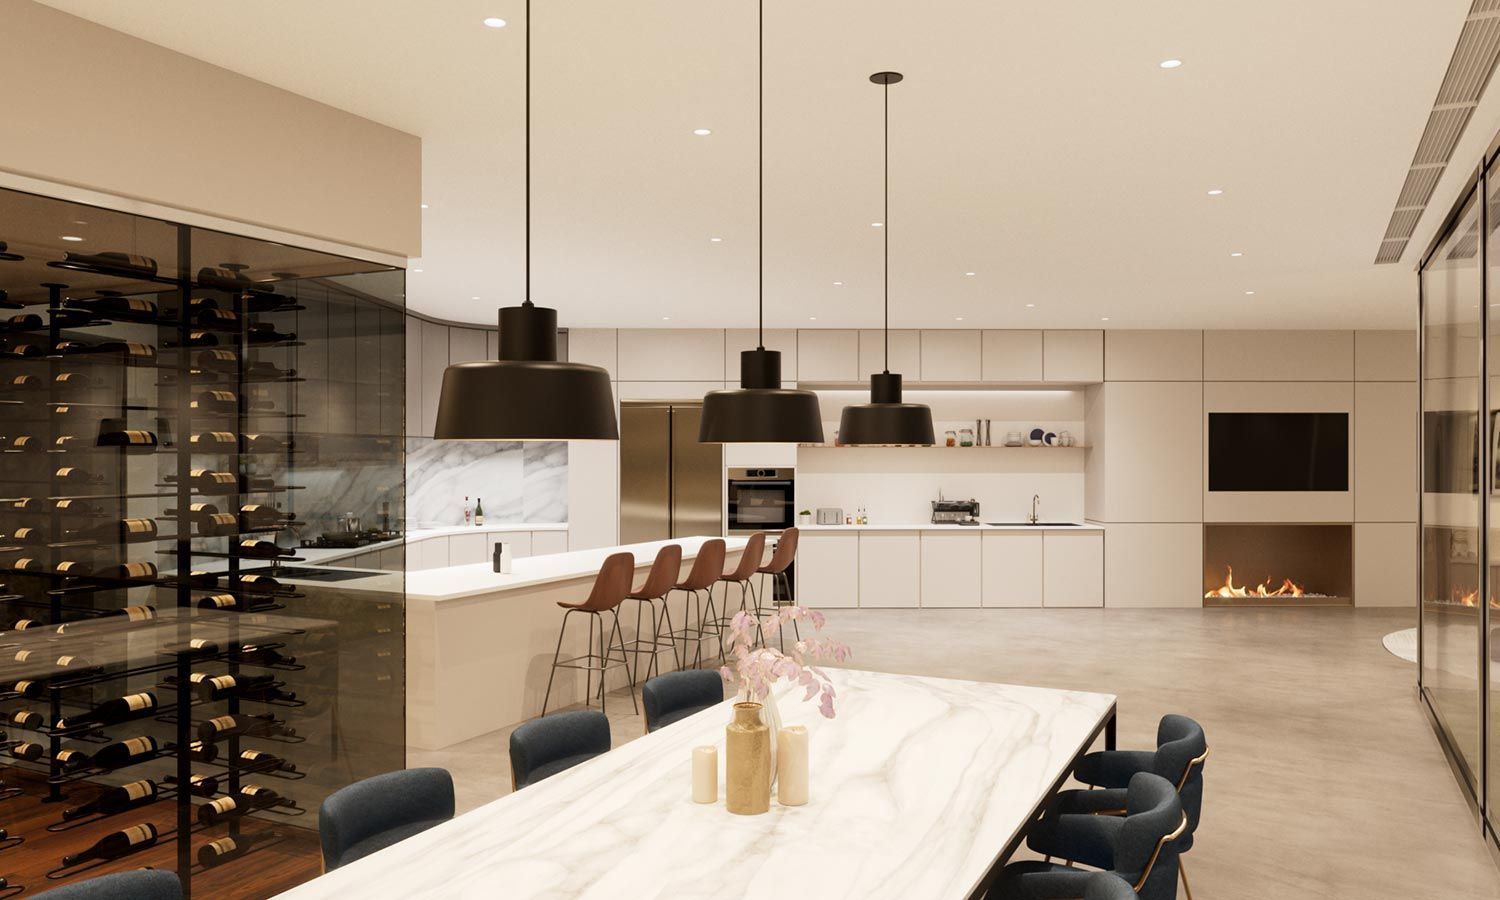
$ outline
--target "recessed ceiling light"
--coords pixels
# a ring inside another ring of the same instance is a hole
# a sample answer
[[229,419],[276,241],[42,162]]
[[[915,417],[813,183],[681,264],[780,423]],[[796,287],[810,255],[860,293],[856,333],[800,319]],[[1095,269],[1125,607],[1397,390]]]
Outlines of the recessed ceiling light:
[[429,205],[425,203],[423,203],[419,205],[421,209],[428,209]]
[[482,298],[478,296],[474,296],[470,298],[472,299],[470,300],[477,301],[481,299]]
[[884,222],[872,222],[870,226],[877,228],[883,227]]
[[693,131],[693,134],[697,136],[708,136],[712,134],[711,129],[703,128],[698,128]]
[[64,235],[59,238],[64,241],[75,242],[81,242],[85,240],[82,236]]
[[1107,317],[1101,317],[1101,321],[1106,322],[1110,321],[1110,317],[1105,316]]
[[1230,256],[1235,258],[1242,257],[1244,254],[1240,251],[1231,251]]
[[502,28],[506,26],[507,22],[505,19],[496,17],[488,17],[483,20],[483,24],[487,27],[492,28]]
[[1032,303],[1029,303],[1025,304],[1026,308],[1034,308],[1036,304]]
[[424,270],[421,268],[415,268],[409,271],[416,273],[422,273]]
[[965,275],[971,277],[975,276],[978,273],[974,272],[970,271],[971,272],[966,272]]
[[835,286],[843,286],[845,282],[839,281],[834,281],[833,284]]
[[1247,296],[1252,295],[1254,295],[1256,292],[1252,290],[1248,290],[1244,292]]
[[86,220],[73,220],[71,224],[79,225],[83,225],[85,226],[89,224]]
[[1163,69],[1173,69],[1181,67],[1184,64],[1182,60],[1173,58],[1165,60],[1159,63],[1159,67]]
[[723,241],[722,237],[711,237],[710,240],[712,242],[721,242]]
[[661,317],[663,321],[669,321],[671,317],[669,316],[663,316]]
[[810,316],[808,321],[815,321],[817,320],[817,316]]
[[1209,189],[1206,193],[1210,196],[1220,196],[1225,192],[1221,189],[1216,188],[1214,189]]
[[955,321],[964,321],[964,317],[962,316],[955,316]]

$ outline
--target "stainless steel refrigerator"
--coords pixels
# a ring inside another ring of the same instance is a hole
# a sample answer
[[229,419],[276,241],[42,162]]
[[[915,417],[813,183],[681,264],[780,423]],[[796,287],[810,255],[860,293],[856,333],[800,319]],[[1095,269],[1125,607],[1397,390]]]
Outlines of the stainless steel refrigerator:
[[620,537],[622,544],[701,535],[722,536],[724,475],[721,445],[698,443],[701,403],[622,403],[620,425],[621,492]]

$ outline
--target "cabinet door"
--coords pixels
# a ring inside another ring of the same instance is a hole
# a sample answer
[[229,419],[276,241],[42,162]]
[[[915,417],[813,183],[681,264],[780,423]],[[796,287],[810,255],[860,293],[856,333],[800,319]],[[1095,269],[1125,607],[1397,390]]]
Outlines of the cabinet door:
[[985,330],[982,340],[982,380],[989,382],[1040,382],[1043,377],[1043,332],[1035,330]]
[[408,316],[405,319],[406,358],[405,362],[406,398],[406,434],[412,436],[422,435],[423,397],[422,366],[423,332],[421,320]]
[[1048,607],[1098,607],[1104,605],[1103,578],[1103,533],[1095,531],[1070,533],[1048,531],[1043,538],[1044,580],[1044,605]]
[[448,537],[449,554],[448,565],[455,566],[478,564],[488,561],[490,557],[488,549],[490,539],[501,540],[501,536],[487,533],[475,533],[471,534],[453,535]]
[[854,607],[858,605],[860,564],[859,539],[857,532],[815,533],[805,530],[801,532],[795,566],[798,602],[811,608],[827,608]]
[[926,382],[976,382],[981,380],[981,332],[969,330],[936,330],[921,332],[921,368],[922,380]]
[[981,536],[977,531],[962,533],[938,532],[922,532],[921,537],[921,564],[920,569],[921,591],[920,604],[925,608],[977,607],[981,605]]
[[422,415],[420,436],[433,436],[444,371],[448,364],[448,327],[424,321],[420,323],[422,332]]
[[[798,381],[797,331],[793,329],[766,329],[763,334],[765,349],[780,352],[782,382],[786,385]],[[753,329],[730,329],[725,332],[725,353],[724,380],[732,386],[737,386],[741,379],[741,355],[743,351],[756,349],[760,333]]]
[[623,329],[618,332],[618,381],[694,381],[707,380],[722,382],[725,352],[724,345],[725,336],[723,330],[693,329]]
[[453,327],[450,331],[449,340],[449,362],[453,363],[483,360],[487,358],[487,352],[485,332],[481,329],[473,329]]
[[859,537],[859,606],[876,608],[915,607],[920,606],[920,591],[921,553],[919,532],[863,531]]
[[1038,532],[986,532],[982,538],[982,604],[987,607],[1039,607],[1043,605],[1043,535]]
[[424,570],[448,567],[448,539],[444,537],[435,537],[422,540],[408,546],[408,568],[412,570]]
[[568,552],[568,530],[557,530],[555,531],[540,531],[531,533],[530,555],[539,556]]
[[[912,330],[900,330],[890,332],[889,371],[901,374],[904,382],[916,382],[921,380],[921,343],[920,332]],[[859,335],[859,378],[867,381],[870,375],[881,372],[886,368],[885,355],[884,332],[879,330],[860,330]]]
[[798,382],[860,382],[858,336],[855,330],[800,330],[797,337],[798,359]]
[[1095,330],[1083,331],[1048,331],[1044,333],[1043,378],[1049,382],[1094,383],[1103,382],[1103,332]]

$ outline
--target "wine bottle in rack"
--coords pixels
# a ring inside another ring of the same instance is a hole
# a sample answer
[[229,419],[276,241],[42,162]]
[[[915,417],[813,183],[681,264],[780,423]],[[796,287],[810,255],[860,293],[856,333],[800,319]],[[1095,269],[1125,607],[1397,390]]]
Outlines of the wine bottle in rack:
[[279,581],[270,575],[252,574],[239,575],[236,580],[234,586],[246,591],[264,595],[272,595],[282,592],[282,587]]
[[0,331],[11,332],[32,331],[44,328],[45,324],[39,315],[32,313],[23,313],[10,316],[0,322]]
[[[220,536],[238,533],[238,520],[234,514],[220,511],[215,504],[204,502],[196,502],[189,505],[189,521],[200,536]],[[175,517],[175,510],[166,510],[165,513],[170,517]]]
[[241,443],[244,452],[253,453],[283,452],[291,447],[289,440],[277,435],[261,433],[246,433],[241,436]]
[[159,796],[159,789],[156,783],[149,779],[141,779],[122,785],[108,787],[92,799],[76,807],[65,808],[61,814],[64,821],[70,821],[96,814],[107,816],[118,814],[132,808],[152,802]]
[[43,560],[32,557],[21,557],[13,561],[10,566],[13,571],[27,573],[43,573],[46,569],[46,564]]
[[203,370],[227,373],[237,372],[239,365],[239,355],[235,350],[226,348],[211,348],[199,351],[194,357],[194,364]]
[[236,414],[239,409],[239,397],[234,391],[222,390],[208,390],[199,392],[191,402],[191,407],[195,412],[211,414]]
[[38,358],[44,356],[46,351],[42,346],[36,343],[11,339],[7,339],[0,347],[0,355],[13,358]]
[[194,657],[207,657],[217,655],[220,651],[219,645],[214,641],[203,638],[194,638],[184,642],[175,642],[166,644],[163,649],[169,653]]
[[159,701],[155,693],[147,691],[134,693],[106,700],[89,711],[75,716],[69,716],[58,721],[57,726],[60,729],[76,727],[82,725],[105,726],[123,722],[149,714],[159,709]]
[[238,662],[255,665],[271,666],[278,665],[295,665],[295,657],[283,655],[274,647],[258,645],[246,645],[236,651],[229,653],[230,658]]
[[223,431],[209,431],[191,435],[190,442],[194,449],[212,452],[236,452],[240,445],[239,437],[233,432]]
[[158,573],[157,567],[152,562],[127,562],[122,564],[101,569],[98,574],[102,578],[121,580],[144,581],[155,579]]
[[295,550],[279,547],[275,542],[261,539],[249,539],[238,542],[235,549],[240,557],[258,559],[273,559],[281,557],[295,557]]
[[47,531],[41,527],[23,526],[16,529],[11,536],[11,542],[25,546],[39,546],[47,543]]
[[52,449],[56,452],[66,452],[72,450],[78,450],[87,446],[77,435],[62,435],[55,438]]
[[40,452],[45,448],[40,438],[30,435],[19,435],[11,440],[7,450],[17,453],[25,453]]
[[42,697],[47,690],[47,683],[39,679],[20,679],[4,684],[4,692],[13,693],[23,698],[34,699]]
[[216,839],[199,848],[197,858],[199,862],[205,869],[211,868],[248,854],[255,846],[282,837],[279,833],[269,830],[249,834],[243,833],[236,837],[228,836]]
[[106,419],[101,424],[101,428],[95,443],[101,447],[122,447],[128,450],[149,450],[160,446],[161,442],[156,433],[149,430],[124,428],[124,419]]
[[157,304],[151,300],[135,297],[127,297],[112,291],[100,291],[98,298],[70,299],[67,305],[86,310],[102,317],[128,318],[135,320],[147,320],[156,318],[158,311]]
[[219,577],[218,573],[208,571],[196,570],[190,570],[187,582],[189,586],[197,588],[211,589],[217,586]]
[[268,361],[251,361],[245,368],[245,381],[262,382],[282,381],[296,377],[296,370],[291,368],[283,369]]
[[191,760],[199,762],[212,763],[218,758],[218,748],[216,744],[199,741],[192,741],[189,746],[188,753]]
[[190,678],[195,696],[202,701],[217,701],[233,696],[249,697],[263,694],[269,689],[275,689],[275,675],[231,674],[211,676],[206,673],[193,673]]
[[15,621],[11,630],[22,631],[26,631],[43,627],[47,624],[39,620],[28,618],[20,618]]
[[11,713],[8,718],[8,722],[11,726],[34,731],[42,729],[46,723],[46,718],[40,713],[33,710],[23,709]]
[[102,483],[104,479],[102,475],[97,475],[77,466],[65,466],[55,469],[54,478],[65,485],[90,485]]
[[65,771],[76,772],[88,767],[92,761],[89,755],[82,751],[70,748],[65,748],[58,751],[54,758]]
[[285,808],[296,808],[295,803],[272,790],[259,785],[245,783],[238,791],[198,807],[198,821],[203,824],[210,825],[233,818],[237,818],[258,810],[280,807]]
[[62,499],[55,502],[54,509],[57,513],[68,514],[91,515],[99,514],[102,510],[99,504],[85,499]]
[[236,736],[266,737],[283,736],[291,737],[296,735],[295,731],[273,715],[231,714],[212,718],[198,723],[197,732],[199,739],[205,742],[214,742]]
[[158,530],[154,519],[143,517],[130,517],[99,525],[89,531],[88,536],[101,543],[111,544],[115,543],[124,544],[151,541],[158,537]]
[[296,766],[283,758],[264,751],[245,749],[240,751],[237,760],[238,766],[244,768],[253,768],[258,771],[267,772],[283,771],[293,773],[297,771]]
[[14,758],[33,762],[41,759],[45,751],[41,744],[33,742],[22,742],[12,746],[9,750],[10,755]]
[[[219,342],[216,332],[200,329],[190,330],[188,339],[180,346],[193,347],[210,347],[217,346]],[[166,346],[178,346],[177,342],[168,340]]]
[[214,307],[199,309],[196,315],[196,321],[199,327],[230,331],[239,331],[242,321],[241,317],[234,311]]
[[125,617],[128,621],[137,622],[152,620],[157,618],[157,610],[153,605],[133,605],[105,612],[102,616],[113,617]]
[[239,516],[242,531],[255,531],[280,528],[293,521],[294,517],[275,507],[262,504],[245,504],[240,507]]
[[[217,793],[219,788],[219,782],[216,777],[197,774],[190,774],[188,793],[202,797],[210,797]],[[174,775],[166,775],[164,781],[169,784],[178,785],[180,780]]]
[[157,755],[159,746],[153,737],[143,735],[104,745],[93,756],[93,764],[102,769],[112,770],[121,768],[151,759]]
[[72,672],[82,672],[94,667],[92,663],[86,658],[75,655],[65,655],[53,657],[45,651],[28,649],[15,652],[13,658],[15,662],[31,665],[49,663],[57,668],[68,670]]
[[132,360],[141,361],[147,361],[156,359],[156,350],[153,345],[146,343],[114,339],[107,339],[100,342],[96,347],[97,352],[104,353],[119,353]]
[[[200,495],[211,496],[219,496],[237,493],[239,481],[234,473],[207,469],[191,469],[189,475],[190,487]],[[167,482],[176,482],[176,476],[168,476]]]
[[39,376],[30,374],[15,375],[9,382],[9,387],[14,390],[21,391],[34,391],[39,390],[43,387],[45,383]]
[[62,860],[63,867],[70,867],[94,859],[109,860],[118,858],[155,844],[158,836],[156,827],[148,822],[135,825],[107,834],[90,847],[77,853],[64,856]]
[[102,381],[85,373],[75,372],[61,372],[54,379],[55,385],[61,388],[84,390],[102,386]]
[[238,596],[234,594],[221,593],[212,595],[200,597],[197,602],[197,606],[201,608],[227,611],[248,612],[266,608],[274,605],[274,598],[263,596]]
[[89,563],[77,560],[62,560],[55,565],[54,570],[57,574],[72,577],[86,577],[93,573],[93,568]]
[[248,342],[252,344],[266,344],[295,341],[297,337],[296,332],[279,332],[271,323],[255,323],[250,326],[247,335]]

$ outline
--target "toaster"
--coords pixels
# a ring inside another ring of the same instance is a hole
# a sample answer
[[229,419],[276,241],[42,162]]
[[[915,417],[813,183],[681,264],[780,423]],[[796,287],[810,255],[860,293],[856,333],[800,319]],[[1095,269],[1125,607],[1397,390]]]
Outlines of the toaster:
[[821,525],[837,525],[845,523],[842,509],[838,508],[818,508],[816,511],[816,524]]

